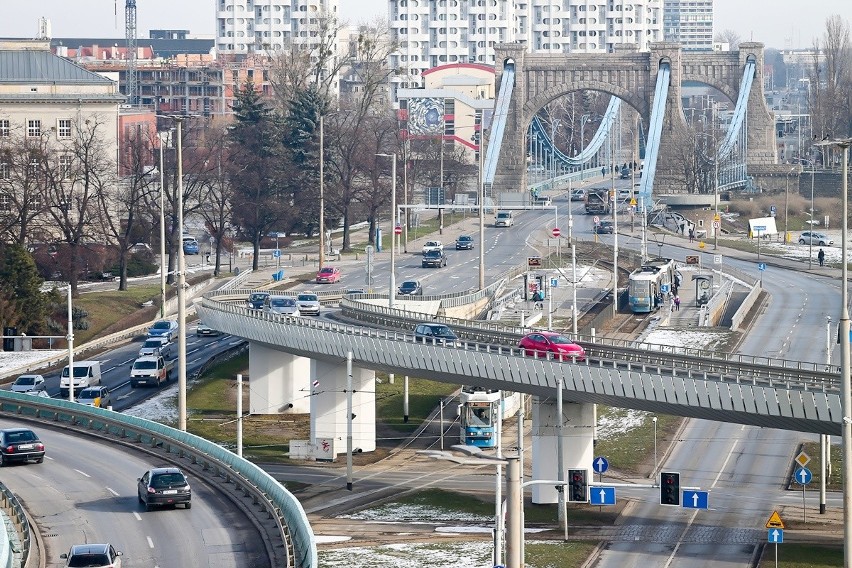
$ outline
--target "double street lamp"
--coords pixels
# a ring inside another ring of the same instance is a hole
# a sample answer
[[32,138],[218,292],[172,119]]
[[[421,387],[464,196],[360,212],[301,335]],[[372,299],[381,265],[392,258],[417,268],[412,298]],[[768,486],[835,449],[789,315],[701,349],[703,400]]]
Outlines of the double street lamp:
[[393,309],[396,292],[395,277],[395,238],[396,240],[395,230],[397,225],[396,196],[396,154],[377,153],[376,156],[387,157],[392,157],[392,184],[391,207],[392,212],[391,219],[391,250],[390,271],[388,301],[388,308]]

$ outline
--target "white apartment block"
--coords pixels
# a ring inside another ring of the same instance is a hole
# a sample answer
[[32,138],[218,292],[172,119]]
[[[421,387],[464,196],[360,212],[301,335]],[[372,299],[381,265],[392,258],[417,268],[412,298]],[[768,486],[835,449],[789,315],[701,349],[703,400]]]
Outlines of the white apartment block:
[[664,35],[666,40],[680,43],[684,50],[703,50],[708,51],[714,49],[713,40],[713,0],[665,0],[663,21],[664,27]]
[[289,48],[292,44],[316,47],[322,18],[328,16],[339,19],[338,0],[217,0],[216,17],[217,21],[215,46],[217,53],[223,55],[265,54]]
[[413,88],[423,85],[421,77],[424,70],[447,64],[470,63],[494,65],[494,44],[510,42],[526,42],[531,53],[605,53],[613,51],[616,45],[625,44],[635,45],[640,50],[647,50],[649,43],[663,40],[663,0],[389,0],[389,16],[391,33],[400,50],[391,57],[390,68],[399,69],[401,88]]

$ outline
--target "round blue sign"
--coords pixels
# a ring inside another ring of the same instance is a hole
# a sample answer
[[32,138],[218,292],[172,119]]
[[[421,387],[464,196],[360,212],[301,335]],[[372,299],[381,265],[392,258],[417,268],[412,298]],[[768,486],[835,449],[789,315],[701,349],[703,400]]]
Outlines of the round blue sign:
[[606,458],[600,456],[594,458],[593,463],[593,470],[597,473],[603,473],[607,471],[608,467],[608,462]]

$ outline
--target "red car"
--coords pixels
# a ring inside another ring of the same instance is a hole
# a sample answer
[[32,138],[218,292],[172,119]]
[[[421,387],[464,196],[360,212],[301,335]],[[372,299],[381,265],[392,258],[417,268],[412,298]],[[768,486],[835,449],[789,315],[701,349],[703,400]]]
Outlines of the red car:
[[338,281],[341,277],[341,273],[339,268],[329,266],[325,266],[317,273],[316,278],[316,283],[334,283]]
[[551,353],[555,354],[554,356],[562,360],[569,361],[576,359],[578,361],[585,361],[585,352],[583,348],[566,337],[558,333],[552,332],[542,331],[528,334],[521,339],[518,346],[525,350],[526,355],[531,356],[540,356],[545,357],[547,353]]

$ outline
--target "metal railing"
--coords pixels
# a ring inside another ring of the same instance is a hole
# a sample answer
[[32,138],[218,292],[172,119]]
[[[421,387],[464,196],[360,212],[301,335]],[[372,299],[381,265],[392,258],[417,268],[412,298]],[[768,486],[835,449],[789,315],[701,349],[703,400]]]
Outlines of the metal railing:
[[198,471],[199,476],[223,478],[225,484],[216,484],[224,490],[229,484],[235,489],[229,495],[239,504],[260,509],[255,514],[266,534],[267,549],[272,565],[296,568],[317,568],[317,553],[315,540],[305,512],[298,500],[269,474],[258,466],[211,441],[155,422],[96,407],[90,407],[59,399],[48,399],[7,391],[0,391],[0,411],[24,419],[44,422],[54,426],[64,426],[78,433],[82,428],[94,435],[148,451],[159,450],[171,456],[170,460],[184,463]]
[[4,522],[5,528],[0,534],[6,538],[0,539],[0,567],[7,568],[14,566],[25,566],[30,553],[31,541],[30,527],[22,505],[12,491],[0,481],[0,508],[5,514],[13,528],[15,535],[9,536],[8,531],[10,527]]

